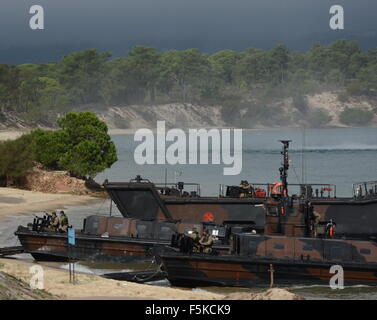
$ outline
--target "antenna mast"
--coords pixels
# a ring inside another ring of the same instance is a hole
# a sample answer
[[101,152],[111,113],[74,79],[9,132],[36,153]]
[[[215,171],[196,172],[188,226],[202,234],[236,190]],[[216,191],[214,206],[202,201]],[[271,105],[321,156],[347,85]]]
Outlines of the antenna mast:
[[288,154],[289,144],[292,140],[281,140],[279,141],[283,144],[283,148],[281,152],[282,153],[283,157],[282,167],[279,168],[281,183],[282,181],[283,195],[285,198],[288,194],[288,185],[287,181],[289,165],[289,159]]
[[304,154],[306,146],[306,134],[305,127],[303,127],[302,143],[301,160],[301,169],[302,182],[301,182],[304,186],[306,183],[306,167],[305,162],[306,162],[305,158],[305,154]]

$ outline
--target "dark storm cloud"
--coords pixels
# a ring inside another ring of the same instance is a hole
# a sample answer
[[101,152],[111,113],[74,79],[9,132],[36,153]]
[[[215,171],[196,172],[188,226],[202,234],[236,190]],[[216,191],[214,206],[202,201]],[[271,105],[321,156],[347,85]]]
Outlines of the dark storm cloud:
[[[40,61],[57,59],[63,53],[87,47],[94,47],[104,50],[110,50],[116,55],[124,55],[130,47],[136,44],[152,45],[162,49],[182,49],[196,47],[203,51],[211,52],[225,48],[240,50],[249,47],[271,48],[278,43],[286,43],[291,49],[305,50],[315,41],[329,42],[341,38],[358,39],[364,47],[376,47],[377,14],[377,1],[373,0],[249,0],[66,0],[2,0],[0,12],[0,60],[8,62]],[[329,27],[329,8],[335,4],[342,4],[345,10],[345,31],[332,31]],[[45,30],[32,31],[29,27],[29,8],[35,4],[42,5],[45,10]]]

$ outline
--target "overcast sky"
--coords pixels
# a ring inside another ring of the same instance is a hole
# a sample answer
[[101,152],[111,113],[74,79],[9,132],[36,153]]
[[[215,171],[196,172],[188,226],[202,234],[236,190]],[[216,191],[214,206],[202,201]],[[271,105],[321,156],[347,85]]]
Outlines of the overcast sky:
[[[293,50],[305,50],[316,40],[324,43],[343,38],[359,40],[363,48],[377,47],[377,0],[0,0],[0,62],[13,63],[36,62],[55,60],[65,53],[90,47],[112,51],[116,56],[125,55],[129,48],[137,44],[155,46],[162,50],[171,49],[183,49],[195,47],[205,52],[212,52],[222,49],[241,50],[248,47],[256,47],[268,49],[279,43],[285,43]],[[345,10],[345,31],[334,31],[329,28],[329,8],[335,4],[342,4]],[[45,11],[45,30],[31,30],[29,26],[29,10],[32,5],[42,5]]]

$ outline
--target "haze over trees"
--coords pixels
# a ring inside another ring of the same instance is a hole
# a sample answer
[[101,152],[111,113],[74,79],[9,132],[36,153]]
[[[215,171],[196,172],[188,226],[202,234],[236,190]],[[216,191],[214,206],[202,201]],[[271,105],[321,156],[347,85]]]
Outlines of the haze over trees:
[[[290,50],[281,43],[269,51],[253,48],[239,52],[224,50],[211,54],[202,53],[196,49],[160,51],[153,47],[137,46],[131,49],[125,57],[111,59],[111,53],[89,49],[72,53],[65,56],[58,62],[12,66],[4,64],[0,65],[0,113],[13,112],[26,120],[50,125],[60,116],[72,110],[89,106],[102,107],[112,105],[180,103],[194,103],[204,105],[218,104],[223,106],[223,117],[233,113],[233,108],[238,105],[247,105],[249,120],[267,119],[267,123],[277,117],[284,118],[281,110],[268,108],[267,104],[271,99],[291,97],[297,109],[316,126],[322,126],[330,119],[325,110],[311,114],[307,109],[305,95],[324,91],[335,90],[339,92],[339,98],[344,100],[356,96],[377,97],[377,48],[364,53],[355,41],[340,40],[328,45],[314,44],[311,49],[304,53]],[[253,99],[258,99],[258,104],[253,103]]]

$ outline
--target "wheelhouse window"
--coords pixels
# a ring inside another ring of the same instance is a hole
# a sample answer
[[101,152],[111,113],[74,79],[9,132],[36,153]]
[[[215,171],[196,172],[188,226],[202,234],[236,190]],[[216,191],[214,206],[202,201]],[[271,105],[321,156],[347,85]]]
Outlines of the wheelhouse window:
[[279,207],[275,206],[269,206],[265,209],[267,209],[267,215],[272,216],[278,216],[279,214]]
[[361,254],[370,255],[371,254],[371,250],[367,248],[361,248],[360,251]]
[[285,245],[281,243],[274,243],[274,249],[284,249],[285,247]]
[[142,232],[146,231],[147,227],[146,225],[137,225],[137,230],[138,232]]

